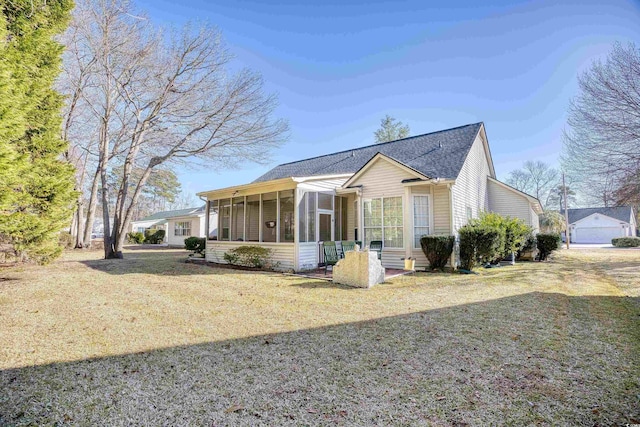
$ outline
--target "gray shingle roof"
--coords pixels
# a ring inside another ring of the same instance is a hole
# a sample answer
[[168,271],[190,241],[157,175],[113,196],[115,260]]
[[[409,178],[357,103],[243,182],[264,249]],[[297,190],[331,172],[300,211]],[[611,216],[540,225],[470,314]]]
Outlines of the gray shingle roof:
[[[591,215],[597,213],[629,223],[632,213],[632,208],[628,206],[622,206],[620,207],[608,207],[590,208],[568,209],[569,224],[574,223]],[[564,209],[560,212],[564,215]]]
[[178,210],[164,211],[158,212],[143,218],[136,220],[137,221],[141,221],[160,220],[174,217],[178,217],[188,215],[192,213],[199,212],[204,212],[205,205],[201,206]]
[[355,173],[379,152],[396,160],[431,178],[456,178],[473,143],[483,123],[476,123],[454,128],[389,142],[362,147],[298,161],[277,166],[253,181],[255,183],[290,177],[296,177],[350,173]]

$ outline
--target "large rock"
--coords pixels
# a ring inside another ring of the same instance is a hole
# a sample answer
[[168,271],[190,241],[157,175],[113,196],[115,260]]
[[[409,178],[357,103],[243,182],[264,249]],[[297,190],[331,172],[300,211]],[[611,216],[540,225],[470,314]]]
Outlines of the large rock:
[[333,268],[333,282],[356,287],[369,288],[376,284],[383,283],[385,276],[385,270],[377,256],[375,251],[370,252],[367,247],[364,251],[350,251],[345,253],[345,258],[339,261]]

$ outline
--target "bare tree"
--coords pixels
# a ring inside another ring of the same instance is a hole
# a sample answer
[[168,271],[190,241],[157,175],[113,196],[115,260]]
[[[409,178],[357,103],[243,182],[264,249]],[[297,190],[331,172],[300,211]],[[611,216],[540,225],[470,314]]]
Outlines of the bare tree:
[[535,197],[546,207],[551,201],[550,199],[551,191],[559,182],[559,174],[558,170],[541,161],[526,161],[521,169],[511,171],[506,181],[511,186]]
[[[103,222],[105,226],[105,258],[122,257],[122,249],[137,203],[152,172],[158,168],[185,163],[206,165],[210,167],[232,167],[244,161],[262,162],[267,159],[272,149],[285,141],[288,127],[285,121],[272,118],[277,102],[275,96],[264,94],[262,78],[255,73],[245,69],[231,76],[227,71],[230,57],[218,31],[208,26],[195,30],[188,26],[181,31],[164,34],[156,31],[123,1],[85,1],[82,5],[91,19],[82,23],[88,27],[81,32],[88,35],[87,42],[96,53],[96,69],[86,100],[98,123],[96,174],[100,176]],[[120,183],[110,188],[109,169],[119,168]],[[115,204],[110,207],[111,191],[116,191]]]
[[80,0],[76,4],[71,24],[62,39],[66,47],[63,65],[63,73],[59,83],[61,91],[68,95],[62,136],[70,143],[70,152],[84,158],[82,173],[78,178],[76,188],[81,194],[77,205],[76,219],[81,220],[83,207],[87,204],[87,212],[83,227],[78,226],[77,247],[89,247],[102,179],[108,162],[119,154],[120,147],[127,134],[127,128],[123,113],[123,104],[114,83],[114,75],[122,70],[124,64],[136,64],[135,52],[127,51],[127,41],[144,29],[145,20],[126,13],[129,6],[126,1],[102,1]]
[[576,177],[583,191],[587,193],[596,193],[605,205],[609,204],[611,196],[616,194],[616,189],[639,177],[640,167],[640,52],[632,42],[625,46],[617,42],[605,61],[597,61],[578,78],[580,93],[570,104],[568,115],[569,128],[564,134],[564,143],[562,161],[563,167]]

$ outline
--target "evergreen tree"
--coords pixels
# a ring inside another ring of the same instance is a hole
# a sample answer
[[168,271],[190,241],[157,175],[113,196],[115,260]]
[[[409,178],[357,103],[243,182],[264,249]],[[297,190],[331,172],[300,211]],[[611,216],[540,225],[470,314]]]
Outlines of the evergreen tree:
[[374,132],[375,140],[376,143],[382,143],[405,138],[409,136],[410,129],[409,126],[388,115],[386,115],[381,121],[380,128]]
[[13,254],[17,259],[47,262],[59,254],[58,233],[69,221],[74,197],[73,188],[73,169],[61,159],[67,147],[60,136],[62,98],[52,87],[60,71],[62,46],[52,38],[63,31],[68,21],[73,4],[68,0],[0,0],[0,249],[6,254]]

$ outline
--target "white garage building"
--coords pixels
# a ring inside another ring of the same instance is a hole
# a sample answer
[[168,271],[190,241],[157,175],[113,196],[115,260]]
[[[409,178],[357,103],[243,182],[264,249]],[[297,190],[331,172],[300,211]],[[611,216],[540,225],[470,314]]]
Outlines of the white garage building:
[[574,243],[610,243],[612,239],[619,237],[636,236],[637,223],[632,207],[625,206],[623,207],[585,208],[579,209],[569,209],[568,212],[571,240]]

